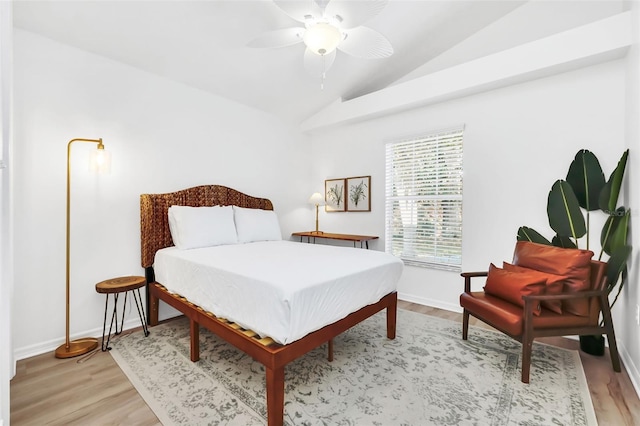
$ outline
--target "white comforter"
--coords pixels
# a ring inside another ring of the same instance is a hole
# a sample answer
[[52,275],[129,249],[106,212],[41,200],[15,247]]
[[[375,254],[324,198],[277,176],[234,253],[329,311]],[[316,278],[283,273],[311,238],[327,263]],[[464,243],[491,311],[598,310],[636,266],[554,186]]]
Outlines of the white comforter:
[[309,333],[332,323],[396,290],[397,283],[402,273],[403,263],[398,258],[379,251],[284,241],[270,241],[218,246],[188,250],[180,250],[174,247],[162,249],[156,253],[154,265],[156,280],[172,292],[182,295],[192,302],[220,317],[228,319],[282,344],[293,342]]

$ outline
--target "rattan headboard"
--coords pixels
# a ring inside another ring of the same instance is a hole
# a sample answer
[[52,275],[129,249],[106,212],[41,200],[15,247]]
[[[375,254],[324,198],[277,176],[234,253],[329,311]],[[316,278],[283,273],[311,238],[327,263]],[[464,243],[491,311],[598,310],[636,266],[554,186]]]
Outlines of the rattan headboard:
[[168,208],[173,205],[194,206],[235,205],[242,207],[269,210],[273,210],[273,206],[270,200],[262,198],[253,197],[227,187],[218,185],[203,185],[170,193],[160,194],[141,194],[140,199],[141,229],[141,263],[143,268],[148,268],[152,266],[156,251],[174,245],[171,236],[168,223]]

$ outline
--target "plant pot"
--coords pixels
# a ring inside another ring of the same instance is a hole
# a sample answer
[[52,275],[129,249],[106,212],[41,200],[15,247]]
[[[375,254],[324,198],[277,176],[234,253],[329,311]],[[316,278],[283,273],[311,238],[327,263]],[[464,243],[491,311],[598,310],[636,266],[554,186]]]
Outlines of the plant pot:
[[579,336],[580,345],[580,349],[584,352],[591,355],[600,356],[604,355],[605,340],[603,335],[587,335],[583,336]]

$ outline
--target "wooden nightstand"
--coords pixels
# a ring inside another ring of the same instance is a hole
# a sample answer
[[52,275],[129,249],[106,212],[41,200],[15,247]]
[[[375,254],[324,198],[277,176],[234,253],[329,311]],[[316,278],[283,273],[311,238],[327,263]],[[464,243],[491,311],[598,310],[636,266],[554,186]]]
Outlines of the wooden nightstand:
[[360,243],[361,248],[365,245],[367,249],[369,248],[368,243],[370,240],[374,240],[380,238],[377,236],[367,236],[361,235],[343,234],[320,232],[310,231],[305,232],[298,232],[292,233],[292,236],[299,236],[302,243],[304,237],[307,237],[307,242],[310,243],[312,237],[315,244],[315,238],[322,238],[335,240],[348,241],[352,241],[356,248],[356,243]]
[[[126,309],[127,293],[131,290],[139,314],[145,337],[149,335],[148,329],[144,314],[144,306],[141,299],[140,290],[146,283],[145,277],[139,276],[126,276],[111,279],[100,282],[96,284],[96,291],[102,294],[106,294],[105,310],[103,326],[102,347],[102,351],[110,350],[109,343],[114,322],[115,322],[115,335],[119,335],[122,331]],[[114,294],[114,304],[108,336],[105,345],[105,337],[109,295]],[[123,307],[122,318],[119,332],[117,321],[117,309],[118,295],[124,291],[125,297]]]

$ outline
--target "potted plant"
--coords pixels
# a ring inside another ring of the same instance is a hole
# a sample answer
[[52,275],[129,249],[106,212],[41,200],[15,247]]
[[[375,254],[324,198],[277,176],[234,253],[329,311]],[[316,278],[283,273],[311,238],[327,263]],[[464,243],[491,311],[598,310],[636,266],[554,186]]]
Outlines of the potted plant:
[[[624,153],[607,181],[596,155],[585,149],[578,151],[570,166],[565,180],[557,180],[553,185],[548,195],[547,212],[550,226],[556,234],[550,241],[541,234],[531,228],[523,226],[519,228],[517,239],[568,248],[580,248],[581,241],[586,240],[586,249],[590,248],[590,212],[599,211],[608,215],[600,233],[600,248],[598,260],[607,261],[607,291],[616,294],[610,304],[611,308],[615,304],[627,280],[627,261],[632,249],[628,241],[629,232],[630,210],[623,206],[617,207],[618,198],[624,176],[628,155],[628,149]],[[581,350],[594,355],[602,355],[604,351],[604,336],[580,336]],[[604,254],[608,255],[603,259]]]

